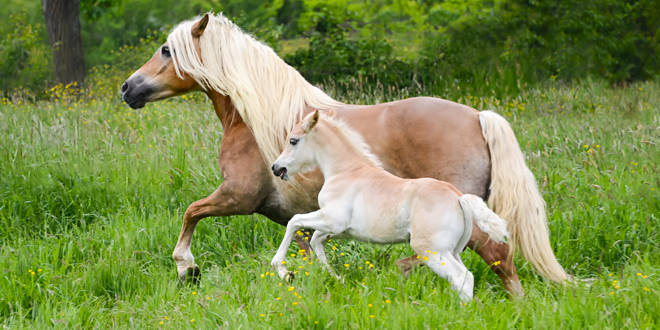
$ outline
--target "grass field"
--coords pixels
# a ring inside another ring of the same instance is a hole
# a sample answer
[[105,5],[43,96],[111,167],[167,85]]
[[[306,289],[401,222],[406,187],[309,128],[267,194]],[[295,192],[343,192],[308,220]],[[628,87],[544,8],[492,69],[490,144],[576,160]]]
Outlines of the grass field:
[[[334,240],[328,252],[333,267],[348,278],[344,286],[322,271],[316,262],[298,256],[288,260],[299,272],[294,284],[281,283],[269,266],[284,229],[260,215],[204,219],[196,229],[192,249],[203,275],[199,287],[180,286],[171,254],[179,232],[183,213],[189,204],[210,194],[222,181],[216,161],[223,130],[203,96],[197,95],[154,104],[135,112],[114,98],[32,103],[1,101],[0,111],[0,324],[6,328],[117,329],[252,329],[265,328],[336,329],[527,328],[656,328],[660,326],[660,177],[660,83],[652,82],[613,89],[607,85],[588,81],[578,85],[551,85],[505,99],[463,96],[459,88],[440,95],[480,109],[493,109],[509,118],[547,201],[551,241],[560,263],[578,278],[596,278],[592,285],[563,286],[550,283],[535,275],[521,258],[517,262],[527,297],[510,300],[498,279],[475,253],[467,250],[462,256],[476,277],[475,294],[479,299],[463,307],[448,285],[427,269],[419,269],[406,279],[393,266],[395,259],[411,255],[409,246],[377,246]],[[336,97],[347,102],[370,103],[409,96],[409,91],[357,90]],[[294,243],[290,254],[299,254]]]

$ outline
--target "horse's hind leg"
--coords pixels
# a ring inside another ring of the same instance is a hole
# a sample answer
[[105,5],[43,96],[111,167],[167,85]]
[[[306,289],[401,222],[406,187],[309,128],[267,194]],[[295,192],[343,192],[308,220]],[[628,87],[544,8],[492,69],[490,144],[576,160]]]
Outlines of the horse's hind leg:
[[302,251],[306,257],[311,258],[311,253],[312,249],[310,238],[312,237],[312,233],[310,230],[304,229],[306,230],[302,230],[298,231],[303,235],[299,235],[297,232],[294,238],[294,239],[298,245],[300,250],[302,250]]
[[525,295],[514,264],[512,258],[509,258],[509,246],[504,243],[498,243],[490,239],[488,235],[480,230],[476,224],[474,224],[471,238],[468,243],[468,247],[477,252],[495,273],[499,276],[503,283],[505,288],[511,295],[516,296]]
[[413,256],[395,261],[394,265],[395,264],[401,273],[403,273],[406,278],[409,276],[413,269],[424,265],[423,261],[420,259],[422,258],[417,255],[413,255]]
[[[494,272],[499,276],[503,283],[505,288],[511,295],[516,296],[525,295],[513,261],[509,259],[509,248],[507,244],[503,243],[497,243],[489,239],[488,235],[480,230],[477,225],[473,225],[473,230],[471,238],[468,242],[467,246],[479,254]],[[420,258],[417,258],[417,254],[410,257],[396,261],[395,264],[406,277],[415,268],[424,265]]]

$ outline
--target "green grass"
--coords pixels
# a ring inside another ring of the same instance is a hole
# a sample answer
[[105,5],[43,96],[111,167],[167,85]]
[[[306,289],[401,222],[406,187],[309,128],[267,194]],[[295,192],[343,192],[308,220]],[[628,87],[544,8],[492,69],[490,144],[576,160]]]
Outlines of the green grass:
[[[291,287],[271,275],[270,261],[283,234],[283,228],[258,215],[204,219],[197,228],[191,248],[204,274],[198,287],[179,286],[171,254],[180,229],[182,215],[189,203],[207,196],[223,181],[216,165],[222,130],[207,100],[198,95],[152,105],[136,112],[113,99],[78,102],[54,101],[35,104],[1,102],[0,113],[0,322],[6,328],[70,328],[75,329],[118,328],[209,329],[302,328],[308,329],[383,328],[401,329],[452,328],[655,328],[660,324],[659,237],[660,83],[644,83],[616,89],[587,80],[577,86],[552,85],[503,99],[469,97],[457,89],[440,95],[480,109],[493,109],[509,118],[546,198],[553,248],[562,266],[580,278],[597,278],[593,285],[562,286],[550,283],[535,275],[523,260],[516,260],[527,295],[524,299],[509,299],[500,282],[473,251],[462,254],[476,278],[475,295],[480,299],[462,307],[456,294],[428,269],[420,269],[406,279],[396,271],[393,262],[412,253],[408,246],[376,246],[344,241],[330,242],[338,248],[327,252],[336,270],[348,278],[344,286],[302,257],[288,258],[299,274]],[[370,103],[411,96],[410,90],[357,89],[336,97],[348,102]],[[298,253],[294,243],[290,253]]]

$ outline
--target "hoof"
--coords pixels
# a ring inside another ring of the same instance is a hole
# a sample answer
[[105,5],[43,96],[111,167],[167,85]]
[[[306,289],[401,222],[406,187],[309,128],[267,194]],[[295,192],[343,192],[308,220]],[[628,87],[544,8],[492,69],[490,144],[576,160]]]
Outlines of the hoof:
[[183,271],[179,274],[179,278],[182,284],[191,284],[195,285],[199,284],[200,279],[201,277],[201,273],[200,268],[196,265],[193,267],[189,267],[184,271]]
[[295,274],[292,272],[288,271],[286,275],[284,277],[284,281],[288,283],[291,283],[295,278]]

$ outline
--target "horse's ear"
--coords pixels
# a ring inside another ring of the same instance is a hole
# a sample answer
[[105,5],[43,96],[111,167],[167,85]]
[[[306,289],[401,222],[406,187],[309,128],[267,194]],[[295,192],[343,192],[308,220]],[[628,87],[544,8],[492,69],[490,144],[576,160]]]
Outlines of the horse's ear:
[[334,118],[336,114],[336,112],[334,108],[330,109],[326,114],[326,116],[330,118]]
[[318,122],[319,118],[319,112],[317,109],[314,114],[305,122],[303,126],[305,133],[309,133],[315,126]]
[[209,20],[209,15],[208,13],[204,15],[204,16],[197,24],[197,25],[193,27],[193,35],[194,37],[198,37],[202,35],[208,24]]

